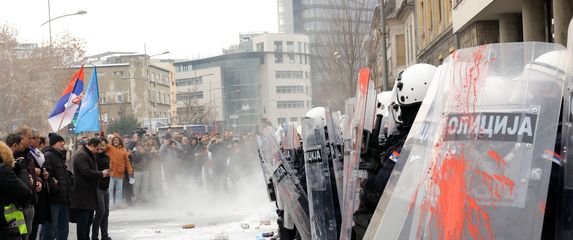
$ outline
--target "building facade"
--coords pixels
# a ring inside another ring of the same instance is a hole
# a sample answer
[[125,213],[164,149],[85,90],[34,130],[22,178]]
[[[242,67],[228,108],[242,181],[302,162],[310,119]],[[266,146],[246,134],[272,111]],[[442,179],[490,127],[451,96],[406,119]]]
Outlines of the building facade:
[[307,36],[298,34],[265,34],[254,37],[253,41],[256,51],[263,52],[266,60],[261,70],[262,80],[261,91],[263,103],[263,116],[270,120],[274,124],[282,124],[286,122],[300,122],[302,117],[309,109],[313,107],[312,99],[311,68],[310,64],[309,39]]
[[362,49],[363,38],[368,34],[374,8],[378,0],[355,1],[339,0],[277,0],[279,31],[285,33],[306,34],[309,38],[309,51],[312,57],[310,62],[313,70],[311,78],[313,86],[337,86],[336,90],[330,88],[328,92],[337,92],[337,99],[314,87],[313,98],[318,105],[330,105],[339,111],[344,108],[343,99],[349,98],[354,92],[359,69],[365,66],[365,53]]
[[417,62],[416,54],[417,50],[416,17],[415,4],[415,0],[386,0],[384,6],[384,14],[386,17],[386,25],[382,32],[380,13],[380,6],[377,6],[374,12],[370,32],[370,37],[365,41],[364,48],[367,54],[367,63],[371,70],[372,77],[375,81],[377,89],[383,89],[382,72],[384,68],[381,51],[382,43],[382,37],[386,35],[386,44],[389,84],[388,89],[391,89],[399,73]]
[[469,42],[466,40],[462,40],[462,47],[469,46],[474,46],[492,41],[499,42],[511,42],[530,41],[553,42],[559,43],[565,46],[567,41],[567,31],[569,23],[573,14],[573,2],[569,0],[480,0],[455,0],[453,7],[453,29],[454,33],[462,35],[463,39],[467,35],[475,36],[478,41]]
[[149,56],[118,53],[107,53],[93,56],[89,60],[90,65],[85,65],[85,85],[89,84],[91,74],[93,70],[92,66],[96,65],[99,88],[99,106],[102,125],[106,125],[115,120],[118,120],[131,114],[140,121],[143,127],[147,127],[153,130],[162,125],[166,125],[170,123],[171,113],[171,93],[175,83],[171,69],[151,63]]
[[290,121],[298,121],[312,106],[310,75],[310,59],[308,47],[308,37],[296,34],[264,34],[254,35],[246,41],[253,44],[245,48],[235,47],[232,53],[210,58],[188,61],[175,62],[176,74],[178,120],[180,124],[199,124],[195,122],[189,122],[185,120],[193,119],[188,113],[183,95],[188,95],[195,100],[196,105],[205,109],[211,109],[215,114],[214,123],[222,129],[234,130],[240,133],[253,132],[257,122],[262,118],[267,118],[274,124],[280,124]]

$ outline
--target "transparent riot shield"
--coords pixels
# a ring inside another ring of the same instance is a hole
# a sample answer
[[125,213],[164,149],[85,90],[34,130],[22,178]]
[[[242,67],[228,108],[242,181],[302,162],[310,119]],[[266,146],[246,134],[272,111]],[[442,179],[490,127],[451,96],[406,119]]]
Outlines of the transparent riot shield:
[[342,136],[339,129],[338,125],[339,121],[337,113],[332,113],[330,107],[325,107],[325,118],[327,133],[328,133],[327,140],[327,148],[333,167],[333,171],[335,175],[335,181],[337,192],[337,201],[339,202],[339,206],[342,207],[343,191],[343,153]]
[[301,185],[300,180],[296,177],[296,173],[287,162],[281,150],[274,131],[270,126],[262,130],[260,135],[256,136],[259,142],[259,148],[262,158],[263,172],[271,173],[271,177],[277,196],[277,203],[280,202],[280,205],[284,205],[284,210],[288,210],[288,214],[292,217],[298,232],[303,239],[311,239],[310,223],[309,219],[308,198],[303,186]]
[[573,154],[570,152],[573,147],[573,19],[569,25],[567,46],[566,77],[564,97],[562,132],[562,147],[561,152],[563,161],[555,152],[554,159],[561,167],[562,174],[560,175],[563,179],[563,192],[562,205],[561,203],[562,209],[558,209],[558,211],[563,213],[558,222],[561,227],[557,228],[559,232],[557,233],[564,239],[573,239]]
[[[363,139],[362,138],[365,120],[365,113],[368,97],[369,75],[369,69],[361,69],[359,75],[357,85],[356,98],[353,117],[351,121],[347,120],[350,124],[349,131],[350,135],[349,140],[351,141],[345,144],[345,148],[348,147],[348,160],[346,157],[346,153],[347,149],[345,149],[345,165],[344,172],[345,182],[343,198],[343,206],[340,239],[345,240],[351,239],[351,235],[353,223],[353,215],[358,206],[360,185],[359,178],[359,165]],[[347,112],[347,118],[350,113]]]
[[446,59],[439,74],[439,80],[431,83],[436,92],[422,107],[416,119],[381,200],[384,204],[381,223],[368,226],[373,229],[373,239],[540,239],[551,166],[551,153],[555,143],[564,77],[560,68],[533,61],[547,52],[563,50],[559,45],[547,43],[503,43],[458,50]]
[[271,178],[272,174],[271,169],[268,165],[268,161],[269,162],[266,158],[267,158],[266,153],[263,149],[264,148],[262,143],[263,143],[262,139],[260,136],[256,136],[258,147],[258,152],[259,160],[263,174],[265,185],[267,188],[267,195],[270,201],[276,201],[276,195],[273,183],[271,182]]
[[335,213],[337,211],[334,207],[335,196],[332,190],[333,186],[331,182],[330,165],[327,153],[324,124],[322,119],[318,118],[305,118],[302,122],[303,144],[308,197],[309,203],[311,222],[312,239],[337,239],[338,237]]

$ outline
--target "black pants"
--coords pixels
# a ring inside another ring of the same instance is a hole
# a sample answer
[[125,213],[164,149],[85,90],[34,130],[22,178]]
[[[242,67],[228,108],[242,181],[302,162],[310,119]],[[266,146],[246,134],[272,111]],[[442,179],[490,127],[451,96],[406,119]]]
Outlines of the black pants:
[[77,209],[76,208],[77,216],[77,240],[90,240],[90,227],[93,221],[94,212],[93,210]]
[[101,228],[101,240],[105,240],[109,238],[108,231],[109,204],[109,192],[107,189],[103,190],[98,188],[97,193],[97,207],[92,228],[92,239],[98,239],[99,231]]

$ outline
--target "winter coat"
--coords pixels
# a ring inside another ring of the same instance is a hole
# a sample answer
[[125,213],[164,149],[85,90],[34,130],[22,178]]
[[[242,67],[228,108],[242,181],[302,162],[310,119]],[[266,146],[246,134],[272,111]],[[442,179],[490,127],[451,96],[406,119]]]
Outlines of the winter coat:
[[97,208],[96,192],[98,187],[98,180],[103,176],[101,171],[97,171],[97,164],[93,153],[89,151],[86,146],[81,146],[80,150],[73,156],[73,170],[74,174],[73,181],[74,182],[71,193],[71,203],[70,208],[76,209],[93,210]]
[[8,233],[3,230],[8,224],[4,215],[4,206],[13,203],[20,208],[28,204],[32,198],[33,192],[28,173],[22,166],[18,166],[19,169],[16,169],[24,179],[28,179],[24,182],[14,170],[15,162],[9,147],[2,144],[0,147],[0,212],[0,239],[5,239]]
[[133,177],[133,169],[129,160],[129,155],[127,151],[122,147],[117,148],[113,146],[109,146],[107,149],[107,154],[110,159],[110,164],[109,168],[111,177],[120,178],[124,178],[125,171],[127,170],[129,175]]
[[14,159],[23,158],[20,163],[19,165],[26,169],[27,172],[32,176],[33,180],[32,185],[34,189],[33,193],[33,197],[30,201],[30,204],[36,204],[38,200],[38,196],[36,190],[35,192],[35,187],[37,183],[38,182],[42,182],[41,178],[35,174],[35,160],[33,159],[29,148],[26,148],[26,149],[20,152],[18,152],[14,153]]
[[[97,162],[98,167],[98,171],[102,171],[106,169],[109,169],[110,165],[110,160],[109,156],[105,153],[99,153],[95,155]],[[100,189],[105,190],[109,189],[110,179],[110,177],[104,177],[106,178],[101,177],[99,180],[98,187]]]
[[65,164],[66,160],[66,157],[64,153],[50,146],[44,149],[44,153],[45,161],[43,166],[48,172],[50,176],[49,183],[50,190],[49,197],[49,201],[52,203],[63,204],[67,206],[70,204],[70,193],[72,185],[72,181],[71,177],[68,173],[67,168]]
[[[6,145],[0,145],[0,205],[2,206],[0,209],[1,216],[0,221],[0,232],[7,224],[4,217],[4,206],[13,203],[21,207],[28,204],[34,194],[28,179],[28,183],[21,180],[12,167],[16,164],[15,163],[10,150]],[[20,168],[20,172],[27,175],[26,169]]]

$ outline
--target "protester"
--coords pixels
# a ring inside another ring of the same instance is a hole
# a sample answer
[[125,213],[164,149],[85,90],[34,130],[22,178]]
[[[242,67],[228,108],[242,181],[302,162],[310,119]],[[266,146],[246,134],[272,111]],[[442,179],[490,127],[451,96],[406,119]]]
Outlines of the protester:
[[130,162],[128,158],[128,153],[125,148],[122,140],[119,136],[114,136],[111,141],[112,145],[108,147],[106,152],[110,159],[110,186],[109,190],[110,200],[110,205],[112,209],[124,206],[123,197],[123,185],[124,175],[126,171],[131,178],[133,175],[133,170]]
[[187,168],[191,176],[191,179],[200,184],[201,181],[202,167],[205,161],[204,152],[205,147],[201,144],[197,138],[192,138],[189,147],[188,159],[189,161],[188,168]]
[[90,227],[93,220],[94,212],[97,208],[97,196],[98,182],[101,177],[108,177],[110,172],[107,168],[98,172],[95,156],[98,147],[101,141],[95,137],[88,140],[86,145],[81,147],[77,153],[73,156],[73,170],[74,174],[73,181],[74,182],[71,194],[71,206],[77,217],[77,240],[90,240]]
[[133,191],[135,200],[140,201],[148,201],[149,185],[149,156],[145,149],[145,145],[141,143],[138,143],[130,157],[132,161],[134,172],[134,176]]
[[160,156],[162,161],[162,165],[165,172],[166,181],[172,184],[176,177],[179,173],[179,166],[180,162],[179,160],[180,152],[182,149],[180,144],[174,140],[172,138],[170,134],[166,134],[164,141],[159,151]]
[[37,200],[34,206],[34,217],[32,226],[32,230],[29,236],[30,239],[36,239],[38,234],[39,225],[49,221],[51,219],[48,198],[48,188],[49,190],[48,182],[49,174],[43,166],[45,161],[44,155],[40,149],[40,132],[36,129],[32,129],[32,138],[30,146],[30,158],[34,165],[36,171],[40,169],[40,177],[42,186],[43,186],[41,191],[37,193]]
[[37,193],[41,191],[43,186],[42,183],[42,179],[40,178],[41,170],[35,167],[34,161],[32,158],[30,152],[30,146],[32,142],[32,128],[27,126],[23,126],[16,129],[15,134],[19,135],[22,139],[22,148],[20,151],[14,152],[14,158],[17,159],[22,158],[22,163],[25,168],[32,177],[32,185],[35,191],[34,192],[32,200],[24,207],[24,211],[28,233],[25,237],[25,239],[28,239],[32,232],[33,226],[33,221],[35,213],[35,209],[34,205],[37,204],[38,198]]
[[215,133],[213,137],[208,146],[208,148],[212,155],[212,161],[213,173],[209,181],[211,182],[213,187],[215,191],[219,191],[223,189],[224,185],[227,175],[227,166],[228,150],[227,146],[223,143],[223,139],[221,139],[218,133]]
[[[1,214],[0,221],[0,239],[12,240],[21,239],[28,231],[22,210],[22,207],[29,203],[33,196],[33,192],[30,176],[25,169],[17,164],[13,157],[12,149],[17,150],[21,142],[21,138],[16,134],[6,140],[11,140],[11,148],[3,142],[0,142],[0,183],[0,205],[2,206],[0,209]],[[29,180],[23,181],[19,175],[23,175]]]
[[[111,240],[108,233],[109,204],[109,190],[110,178],[102,176],[99,180],[97,192],[97,207],[93,223],[92,230],[92,239],[97,240],[98,238],[99,232],[101,229],[101,240]],[[110,161],[109,156],[107,156],[106,151],[108,147],[108,142],[106,139],[102,139],[100,144],[95,155],[98,171],[104,171],[105,169],[109,169]]]
[[49,207],[51,218],[50,222],[44,224],[42,232],[42,239],[47,240],[57,239],[58,240],[63,240],[68,238],[69,229],[68,225],[69,217],[70,193],[72,188],[72,179],[66,165],[65,142],[64,138],[55,133],[49,133],[49,146],[44,149],[44,153],[45,159],[44,166],[51,177],[49,183],[50,190],[49,195]]
[[161,168],[161,162],[159,158],[158,152],[159,152],[155,139],[152,137],[148,139],[147,138],[145,146],[145,151],[147,154],[149,168],[150,188],[150,192],[151,198],[155,199],[162,196],[162,182],[163,180]]

